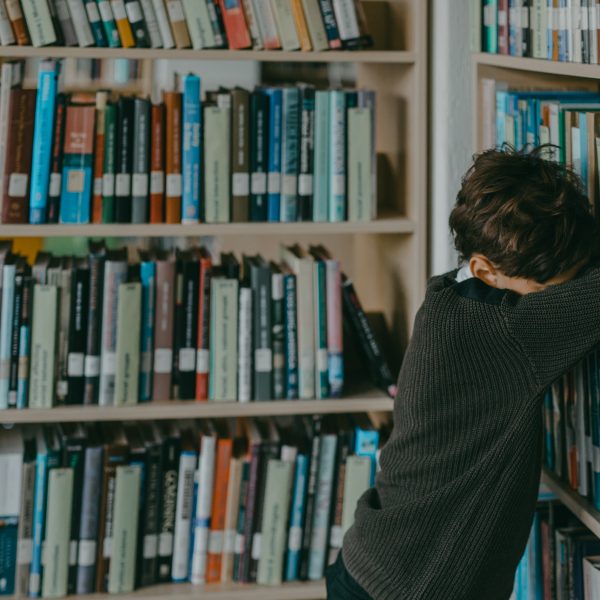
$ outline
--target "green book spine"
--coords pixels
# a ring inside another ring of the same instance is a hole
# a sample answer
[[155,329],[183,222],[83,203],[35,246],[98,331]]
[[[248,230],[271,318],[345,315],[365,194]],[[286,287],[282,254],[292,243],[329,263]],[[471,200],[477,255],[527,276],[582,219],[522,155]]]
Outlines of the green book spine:
[[46,512],[46,534],[44,542],[44,565],[42,585],[42,597],[47,598],[63,597],[67,592],[71,512],[73,491],[73,468],[52,468],[49,472]]
[[117,338],[116,353],[117,361],[115,381],[115,394],[114,401],[115,405],[137,404],[138,398],[139,364],[140,360],[140,327],[141,305],[141,284],[137,282],[119,284],[117,316]]
[[348,183],[348,217],[350,221],[369,221],[373,212],[373,204],[375,200],[372,196],[372,171],[371,167],[372,151],[370,145],[364,140],[371,140],[372,118],[370,108],[349,108],[348,113],[348,165],[347,169]]
[[268,465],[261,533],[262,540],[260,546],[261,550],[258,564],[257,583],[263,585],[277,585],[281,584],[286,541],[286,532],[292,472],[294,463],[280,460],[270,460]]
[[328,221],[329,192],[329,92],[325,91],[317,91],[315,95],[315,137],[314,176],[313,191],[314,189],[313,208],[313,221]]
[[106,107],[104,116],[105,120],[105,135],[104,158],[102,188],[102,223],[111,223],[115,222],[115,174],[116,152],[117,118],[117,109],[116,105],[108,103]]
[[205,185],[204,192],[205,222],[210,223],[223,223],[230,222],[230,108],[218,106],[206,106],[204,110],[204,137]]
[[135,576],[135,567],[141,474],[141,467],[137,465],[116,467],[116,474],[112,544],[112,549],[109,570],[108,592],[112,594],[130,593],[134,590]]
[[53,285],[35,285],[34,290],[30,372],[30,387],[29,408],[51,408],[54,403],[54,383],[56,348],[56,328],[58,316],[58,296],[57,287]]
[[370,457],[366,456],[362,456],[352,455],[347,458],[344,485],[342,517],[342,533],[345,534],[352,524],[354,520],[354,513],[357,502],[361,495],[370,487],[372,464]]
[[327,336],[327,304],[326,281],[326,263],[323,261],[315,261],[314,266],[314,288],[315,298],[314,305],[316,309],[315,316],[316,367],[315,381],[316,383],[316,398],[321,399],[329,397],[328,349]]

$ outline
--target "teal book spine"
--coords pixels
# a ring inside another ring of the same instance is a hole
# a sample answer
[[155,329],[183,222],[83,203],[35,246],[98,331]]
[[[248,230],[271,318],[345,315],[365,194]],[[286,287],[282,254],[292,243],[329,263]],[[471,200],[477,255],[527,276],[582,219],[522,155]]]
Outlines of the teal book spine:
[[109,0],[96,0],[109,48],[117,48],[121,47],[121,42],[111,5]]
[[285,569],[285,581],[293,581],[299,579],[299,568],[300,564],[302,532],[304,515],[308,469],[308,456],[304,454],[298,454],[296,458],[295,470],[290,513],[290,521]]
[[189,73],[184,79],[182,107],[183,117],[182,172],[183,183],[182,198],[182,223],[196,223],[200,222],[201,208],[200,204],[201,176],[200,169],[201,161],[200,142],[201,120],[201,105],[200,98],[201,82],[198,76]]
[[1,297],[2,303],[0,321],[0,409],[5,409],[9,408],[9,379],[11,348],[11,327],[13,319],[13,309],[15,289],[15,282],[16,266],[13,264],[3,266],[2,273],[2,284]]
[[139,398],[139,402],[149,402],[152,398],[152,384],[153,374],[152,369],[154,329],[155,293],[156,285],[156,264],[151,261],[143,261],[140,266],[140,277],[142,289],[142,304],[141,319],[140,352]]
[[328,183],[329,172],[329,92],[325,91],[317,91],[315,95],[315,131],[314,154],[313,207],[313,213],[312,217],[314,222],[323,222],[328,220],[329,188],[329,181]]
[[329,171],[329,209],[328,220],[332,222],[338,222],[346,220],[346,100],[344,91],[336,90],[330,92],[329,99],[330,104],[329,111],[329,159],[328,163]]
[[315,317],[316,349],[316,395],[317,399],[321,399],[328,398],[330,394],[329,385],[328,353],[327,330],[327,294],[326,271],[326,265],[324,261],[315,261],[314,266],[315,281],[314,282],[315,304],[316,312]]
[[281,185],[281,161],[282,155],[281,151],[282,131],[282,90],[279,88],[267,88],[262,91],[268,99],[269,104],[268,113],[269,117],[268,132],[268,164],[267,187],[267,213],[268,221],[277,223],[280,219]]

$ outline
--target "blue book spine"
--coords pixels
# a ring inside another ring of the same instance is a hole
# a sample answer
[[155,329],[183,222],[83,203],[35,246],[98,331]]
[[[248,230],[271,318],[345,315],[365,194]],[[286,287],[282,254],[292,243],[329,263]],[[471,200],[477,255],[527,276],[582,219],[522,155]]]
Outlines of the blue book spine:
[[509,27],[509,53],[512,57],[517,55],[517,37],[518,29],[517,25],[512,17],[517,9],[518,4],[520,0],[509,0],[509,21],[508,19]]
[[[90,207],[93,185],[93,154],[81,154],[75,155],[65,154],[63,159],[62,182],[60,205],[60,222],[70,224],[90,223]],[[72,190],[70,181],[78,181],[77,189]]]
[[313,205],[313,221],[318,222],[328,221],[329,189],[329,150],[329,96],[330,92],[324,91],[317,91],[315,97],[315,124],[314,165],[314,177],[313,188],[314,192]]
[[298,191],[299,158],[300,150],[299,136],[300,132],[300,90],[296,88],[285,88],[283,92],[283,123],[282,146],[282,183],[281,206],[280,214],[282,222],[293,222],[299,220]]
[[41,64],[38,76],[38,86],[35,117],[31,174],[30,199],[30,224],[40,224],[46,222],[46,216],[50,174],[50,166],[52,147],[57,90],[57,83],[59,71],[59,63],[55,61],[46,61]]
[[506,139],[505,125],[506,115],[507,96],[507,92],[503,90],[498,90],[496,93],[496,147],[500,148]]
[[291,504],[290,521],[286,562],[285,569],[285,581],[293,581],[299,579],[299,570],[301,551],[302,532],[304,524],[305,501],[308,467],[308,457],[304,454],[298,454],[296,458],[295,470]]
[[284,333],[285,355],[285,363],[286,399],[297,399],[299,394],[298,383],[297,324],[297,308],[296,285],[296,276],[293,274],[284,274]]
[[329,149],[330,157],[328,162],[329,170],[329,222],[345,221],[346,215],[346,104],[344,91],[334,90],[329,95],[330,104],[329,125]]
[[143,261],[140,266],[140,276],[142,291],[142,312],[140,348],[140,358],[139,398],[140,402],[146,402],[152,400],[152,385],[153,373],[152,368],[155,301],[156,273],[156,266],[154,262],[148,261]]
[[[558,42],[558,60],[564,62],[568,60],[568,31],[566,28],[567,24],[566,19],[559,19]],[[571,10],[571,8],[567,9],[567,0],[559,0],[559,8],[560,14],[564,14],[567,10]]]
[[[19,367],[17,385],[17,408],[22,409],[27,408],[28,400],[28,383],[29,379],[28,368],[20,369]],[[31,334],[30,324],[24,324],[20,327],[19,342],[19,364],[28,364],[29,361]]]
[[498,53],[498,36],[497,17],[498,11],[497,0],[484,0],[484,26],[485,30],[484,43],[484,51],[495,54]]
[[90,25],[96,46],[101,47],[106,47],[108,44],[99,9],[96,0],[84,0],[87,17]]
[[366,456],[370,458],[372,463],[371,476],[371,481],[370,485],[373,486],[375,477],[377,454],[379,446],[379,432],[375,430],[364,430],[356,426],[355,431],[355,444],[354,453],[359,456]]
[[197,528],[201,526],[200,520],[196,517],[198,498],[200,473],[199,468],[194,471],[193,496],[191,506],[191,521],[190,538],[188,558],[188,569],[187,580],[192,581],[193,558]]
[[39,453],[36,458],[36,467],[35,482],[33,524],[32,556],[31,560],[29,584],[29,595],[32,597],[39,597],[41,590],[42,550],[46,496],[48,461],[48,457],[47,453]]
[[269,104],[268,115],[269,122],[267,130],[268,134],[267,152],[268,158],[267,167],[268,171],[267,178],[267,217],[269,222],[278,222],[280,218],[281,181],[282,139],[282,100],[283,94],[281,89],[275,88],[266,88],[264,92],[268,99]]
[[15,579],[17,562],[18,528],[18,518],[0,514],[0,522],[3,524],[0,527],[0,596],[12,596],[15,591]]
[[182,152],[182,177],[183,181],[182,202],[182,223],[198,223],[200,219],[200,191],[201,187],[200,174],[201,157],[200,152],[201,107],[200,96],[200,77],[190,74],[184,78],[183,101],[183,129]]
[[9,406],[9,369],[11,349],[11,333],[12,327],[16,266],[13,264],[4,266],[2,273],[2,303],[0,321],[0,409],[7,409]]

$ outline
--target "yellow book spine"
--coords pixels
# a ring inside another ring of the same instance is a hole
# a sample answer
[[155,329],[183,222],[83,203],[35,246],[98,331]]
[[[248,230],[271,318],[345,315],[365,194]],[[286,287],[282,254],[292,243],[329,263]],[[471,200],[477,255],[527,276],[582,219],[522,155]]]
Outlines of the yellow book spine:
[[312,51],[312,46],[301,0],[292,0],[292,10],[302,51]]
[[132,29],[127,16],[124,3],[124,0],[111,0],[111,5],[113,12],[122,47],[125,48],[130,48],[135,47],[135,42]]

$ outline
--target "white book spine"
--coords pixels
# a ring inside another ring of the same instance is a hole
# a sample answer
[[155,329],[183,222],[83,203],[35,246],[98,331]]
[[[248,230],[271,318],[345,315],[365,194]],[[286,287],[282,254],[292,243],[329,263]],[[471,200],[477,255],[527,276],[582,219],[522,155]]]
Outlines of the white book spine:
[[0,43],[3,45],[10,45],[15,43],[15,38],[10,21],[5,2],[4,0],[0,0]]
[[291,51],[300,49],[300,44],[297,32],[294,18],[289,0],[271,0],[273,11],[282,49]]
[[238,347],[238,402],[250,402],[252,389],[252,291],[250,288],[240,287],[239,310]]
[[[582,62],[582,35],[581,0],[572,0],[572,29],[570,35],[573,41],[573,51],[571,60],[574,62]],[[543,56],[539,58],[546,58]]]
[[180,456],[174,536],[172,566],[172,581],[186,581],[188,576],[190,535],[193,504],[194,477],[196,472],[197,458],[196,451],[183,451]]
[[82,0],[68,0],[69,10],[76,34],[78,43],[80,47],[94,46],[95,42],[88,19],[86,11]]
[[589,15],[588,19],[589,33],[589,58],[591,64],[598,64],[598,35],[597,8],[595,0],[592,3],[589,7]]
[[163,47],[163,43],[161,33],[157,19],[157,17],[152,0],[141,0],[141,5],[144,18],[149,35],[152,48],[159,48]]
[[194,519],[194,545],[192,554],[191,579],[192,584],[204,583],[206,578],[207,557],[209,537],[210,521],[212,506],[215,462],[216,436],[205,435],[202,437],[198,473],[198,491],[196,507],[196,513]]
[[255,50],[259,50],[263,49],[263,44],[257,20],[255,9],[252,0],[242,0],[242,3],[248,27],[252,41],[253,49]]
[[4,265],[2,272],[2,298],[0,322],[0,409],[5,409],[9,407],[9,379],[12,323],[15,277],[16,269],[15,265]]
[[264,47],[270,49],[281,47],[277,28],[271,5],[269,0],[252,0],[254,6],[256,18]]
[[22,8],[33,46],[39,47],[48,45],[57,41],[56,35],[52,21],[51,15],[47,0],[22,0]]
[[162,47],[166,49],[170,49],[174,47],[175,43],[171,29],[170,21],[168,17],[164,2],[164,0],[152,0],[161,37],[162,43]]
[[360,37],[360,31],[357,18],[356,11],[354,4],[354,0],[332,0],[334,12],[340,35],[341,40],[348,40],[355,39]]

